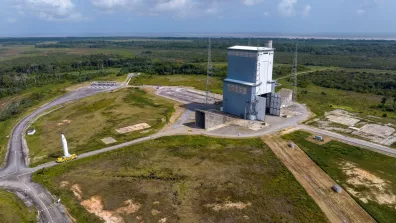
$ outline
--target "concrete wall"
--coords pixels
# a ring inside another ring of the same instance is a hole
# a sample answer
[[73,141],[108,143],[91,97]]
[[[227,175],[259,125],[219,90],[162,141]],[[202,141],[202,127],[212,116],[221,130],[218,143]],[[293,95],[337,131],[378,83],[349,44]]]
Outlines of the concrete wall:
[[[201,110],[196,110],[196,117],[198,117],[198,119],[196,119],[196,126],[208,130],[216,128],[233,121],[235,119],[231,117],[224,114],[221,114],[213,112]],[[204,121],[204,127],[203,127],[202,123],[203,125],[202,121]],[[204,120],[201,119],[203,116]]]

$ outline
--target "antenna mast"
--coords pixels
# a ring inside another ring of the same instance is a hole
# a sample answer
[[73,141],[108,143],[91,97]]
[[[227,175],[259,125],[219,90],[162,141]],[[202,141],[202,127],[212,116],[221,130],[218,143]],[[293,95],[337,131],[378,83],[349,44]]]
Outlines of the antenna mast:
[[210,82],[210,78],[212,74],[213,67],[212,66],[212,61],[211,44],[211,38],[209,37],[208,54],[207,74],[206,85],[206,104],[210,103],[209,102],[210,96],[209,97],[210,91],[209,93]]
[[292,70],[293,80],[294,81],[293,86],[293,101],[296,102],[297,102],[297,95],[298,97],[297,88],[297,80],[298,62],[298,40],[297,40],[295,49],[295,53],[294,57]]

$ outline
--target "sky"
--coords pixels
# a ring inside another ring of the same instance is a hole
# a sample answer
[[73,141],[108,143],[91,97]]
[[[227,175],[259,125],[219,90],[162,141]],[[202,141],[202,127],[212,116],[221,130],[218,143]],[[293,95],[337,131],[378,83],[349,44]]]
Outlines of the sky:
[[124,35],[182,33],[186,35],[198,35],[206,33],[224,34],[229,33],[274,33],[287,35],[294,34],[304,34],[308,35],[321,34],[363,34],[367,35],[392,34],[396,35],[396,17],[394,13],[396,9],[396,0],[391,0],[0,0],[0,36],[5,37],[38,36],[83,36],[98,35],[105,36]]

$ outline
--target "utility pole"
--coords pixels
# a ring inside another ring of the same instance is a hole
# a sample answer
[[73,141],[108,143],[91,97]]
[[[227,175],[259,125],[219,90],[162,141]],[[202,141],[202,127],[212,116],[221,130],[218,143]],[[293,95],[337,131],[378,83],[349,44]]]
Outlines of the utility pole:
[[209,38],[208,53],[208,58],[207,71],[206,88],[206,104],[210,103],[209,102],[209,97],[210,78],[212,74],[213,67],[212,66],[212,62],[211,45],[211,38]]
[[292,70],[293,82],[293,101],[296,102],[297,102],[298,93],[297,84],[298,78],[297,80],[298,63],[298,40],[297,40],[295,49],[295,53],[294,57]]

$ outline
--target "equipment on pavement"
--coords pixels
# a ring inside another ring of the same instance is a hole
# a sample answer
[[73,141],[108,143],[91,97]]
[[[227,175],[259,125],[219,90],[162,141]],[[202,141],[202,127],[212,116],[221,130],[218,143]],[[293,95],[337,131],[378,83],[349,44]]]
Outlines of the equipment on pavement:
[[69,153],[68,148],[67,141],[63,133],[61,135],[63,149],[64,155],[65,156],[57,158],[56,162],[59,163],[61,163],[73,160],[77,158],[77,156],[76,154],[72,154],[72,155]]

